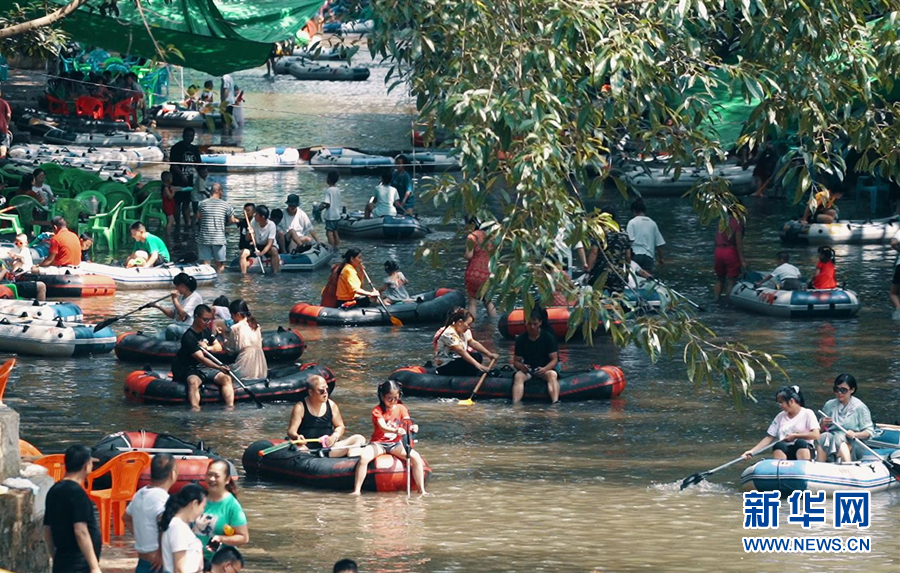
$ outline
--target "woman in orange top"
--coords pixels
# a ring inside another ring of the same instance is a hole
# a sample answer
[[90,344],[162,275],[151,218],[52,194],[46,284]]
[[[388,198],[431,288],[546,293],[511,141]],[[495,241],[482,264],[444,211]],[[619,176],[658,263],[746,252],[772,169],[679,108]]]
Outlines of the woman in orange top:
[[[409,450],[409,456],[413,478],[421,493],[425,495],[424,463],[417,451],[407,444],[403,437],[410,432],[414,433],[418,432],[418,426],[412,423],[407,409],[401,402],[401,387],[398,381],[388,380],[378,386],[379,404],[372,411],[372,418],[374,429],[369,445],[362,449],[356,471],[353,495],[360,495],[370,462],[380,455],[388,453],[402,460],[407,460],[407,447]],[[408,440],[412,441],[414,437],[410,434]]]
[[353,248],[349,248],[344,255],[336,292],[337,303],[338,307],[355,300],[357,307],[368,307],[371,303],[371,297],[377,297],[379,292],[363,290],[360,275],[364,273],[361,250]]
[[834,289],[838,287],[835,276],[836,272],[834,261],[834,251],[829,247],[823,246],[818,249],[820,262],[816,266],[816,272],[811,282],[812,289]]

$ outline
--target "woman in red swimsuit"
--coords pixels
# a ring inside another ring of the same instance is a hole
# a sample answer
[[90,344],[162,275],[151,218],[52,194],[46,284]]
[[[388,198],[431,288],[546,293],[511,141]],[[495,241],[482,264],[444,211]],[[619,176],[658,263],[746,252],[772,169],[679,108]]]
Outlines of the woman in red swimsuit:
[[465,257],[468,262],[465,274],[465,284],[468,297],[468,310],[474,317],[477,312],[477,302],[481,299],[490,317],[496,316],[496,310],[492,301],[488,298],[480,299],[478,293],[482,286],[490,277],[489,265],[492,249],[490,245],[485,245],[486,236],[485,232],[479,229],[479,223],[476,218],[472,217],[467,220],[467,226],[472,230],[467,237]]

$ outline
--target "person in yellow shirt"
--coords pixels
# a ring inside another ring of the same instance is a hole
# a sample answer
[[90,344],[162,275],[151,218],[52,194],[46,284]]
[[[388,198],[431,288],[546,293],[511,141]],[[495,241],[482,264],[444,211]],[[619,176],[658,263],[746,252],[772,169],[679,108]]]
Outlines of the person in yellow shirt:
[[811,216],[814,223],[818,223],[829,224],[835,222],[838,218],[838,211],[835,205],[836,201],[842,197],[844,191],[838,190],[831,191],[824,189],[814,194],[815,209],[814,213],[810,208],[810,204],[807,205],[802,220],[804,224],[808,223]]
[[338,307],[355,300],[357,306],[366,307],[371,305],[372,299],[378,297],[379,293],[362,289],[362,282],[360,277],[364,272],[361,250],[350,247],[344,254],[336,294]]

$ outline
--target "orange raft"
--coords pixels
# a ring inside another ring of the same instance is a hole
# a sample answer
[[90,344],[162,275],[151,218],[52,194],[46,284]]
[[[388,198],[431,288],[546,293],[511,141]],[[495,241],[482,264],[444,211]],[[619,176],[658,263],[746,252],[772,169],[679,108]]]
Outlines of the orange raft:
[[40,274],[25,273],[17,277],[17,281],[29,282],[38,281],[45,283],[47,289],[46,296],[50,298],[76,298],[114,295],[116,291],[116,283],[112,278],[104,276],[70,273],[68,269],[49,268],[55,270],[64,272],[49,272],[43,269]]
[[[259,440],[248,446],[242,457],[242,463],[247,474],[286,481],[307,486],[325,489],[352,491],[358,458],[321,458],[314,454],[289,447],[263,456],[259,454],[266,448],[286,442],[278,438],[277,440]],[[404,462],[389,454],[382,454],[370,463],[363,486],[364,490],[381,492],[406,491],[406,466]],[[425,478],[427,482],[432,469],[425,463]],[[414,478],[410,486],[416,490]]]
[[[543,327],[549,329],[559,340],[564,340],[568,331],[571,308],[558,306],[546,308],[547,320]],[[518,307],[508,314],[501,315],[498,322],[498,330],[504,338],[513,339],[526,331],[524,309]],[[573,338],[579,339],[583,333],[580,327],[574,334]],[[598,334],[606,333],[604,328],[599,328],[593,333]]]

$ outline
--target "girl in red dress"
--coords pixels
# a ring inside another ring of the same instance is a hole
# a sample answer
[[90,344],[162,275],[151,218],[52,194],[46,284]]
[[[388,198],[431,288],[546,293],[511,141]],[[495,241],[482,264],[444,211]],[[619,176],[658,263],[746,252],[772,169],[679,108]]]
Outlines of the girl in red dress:
[[478,292],[486,281],[490,278],[489,264],[492,251],[491,246],[485,244],[486,236],[485,232],[479,229],[479,221],[472,216],[467,222],[467,226],[472,230],[467,237],[465,257],[468,262],[465,274],[465,284],[468,297],[468,310],[474,317],[477,313],[477,302],[481,299],[490,317],[496,316],[496,310],[492,301],[488,298],[482,299],[478,298]]

